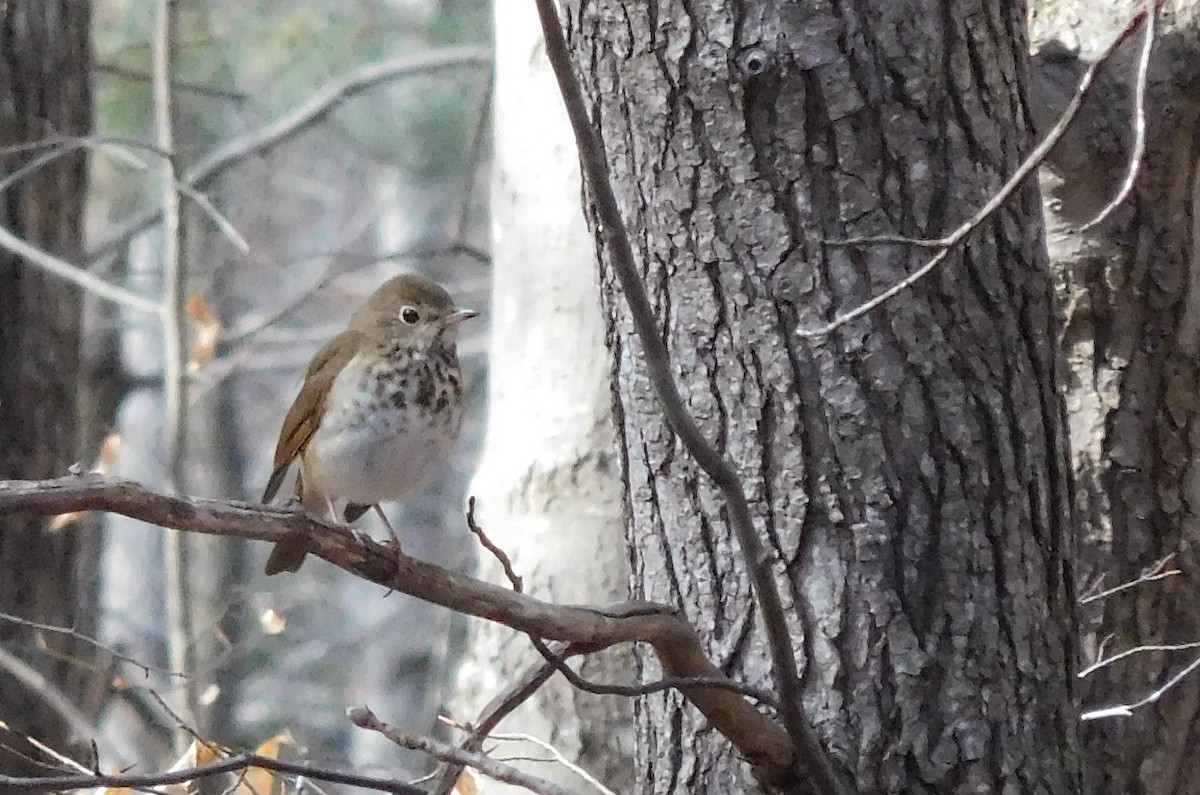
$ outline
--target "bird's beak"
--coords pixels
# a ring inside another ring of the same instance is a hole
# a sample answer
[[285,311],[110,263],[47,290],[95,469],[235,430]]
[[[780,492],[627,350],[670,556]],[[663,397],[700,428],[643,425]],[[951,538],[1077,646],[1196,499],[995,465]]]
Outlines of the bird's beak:
[[462,308],[458,308],[444,318],[444,324],[448,326],[454,326],[466,320],[477,316],[478,312],[468,309]]

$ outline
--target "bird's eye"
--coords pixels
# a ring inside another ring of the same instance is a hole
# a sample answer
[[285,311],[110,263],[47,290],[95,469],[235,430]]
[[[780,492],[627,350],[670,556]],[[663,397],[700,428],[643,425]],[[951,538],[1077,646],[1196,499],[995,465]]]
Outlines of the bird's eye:
[[420,315],[418,311],[411,307],[404,307],[400,314],[400,317],[404,323],[412,325],[420,321]]

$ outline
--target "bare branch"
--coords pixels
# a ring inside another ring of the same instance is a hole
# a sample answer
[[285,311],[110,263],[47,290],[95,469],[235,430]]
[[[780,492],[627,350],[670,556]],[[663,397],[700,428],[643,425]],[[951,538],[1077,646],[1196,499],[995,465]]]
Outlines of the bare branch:
[[836,317],[826,325],[813,329],[797,329],[795,333],[802,338],[824,337],[841,326],[866,314],[891,298],[903,292],[931,272],[946,259],[951,251],[1001,207],[1049,155],[1070,126],[1092,88],[1096,74],[1118,48],[1137,28],[1148,15],[1144,10],[1133,16],[1126,26],[1089,66],[1079,83],[1074,96],[1049,132],[1021,163],[1001,188],[972,216],[946,237],[939,240],[912,239],[893,236],[883,236],[876,238],[859,238],[860,243],[895,243],[928,247],[931,242],[941,249],[914,272],[875,297]]
[[488,122],[491,113],[494,88],[494,73],[489,73],[487,82],[484,87],[477,117],[463,170],[463,183],[460,189],[459,206],[457,212],[452,218],[447,237],[450,241],[460,242],[467,229],[473,195],[473,188],[484,152],[487,138]]
[[[702,677],[670,677],[654,681],[630,685],[599,683],[588,680],[568,666],[565,657],[551,650],[540,638],[531,634],[529,638],[537,650],[547,662],[576,688],[593,694],[637,697],[674,688],[697,687],[715,687],[746,695],[778,710],[778,702],[771,692],[723,677],[716,678]],[[483,547],[495,557],[500,564],[514,591],[523,593],[523,579],[516,573],[506,552],[492,541],[477,523],[474,514],[475,497],[470,497],[468,501],[467,523],[469,529],[478,539]]]
[[1101,651],[1096,661],[1079,672],[1077,678],[1085,678],[1096,671],[1120,661],[1139,654],[1155,652],[1168,652],[1188,650],[1200,648],[1200,641],[1182,644],[1162,644],[1140,645],[1118,653],[1110,657],[1104,658]]
[[1080,717],[1081,722],[1113,717],[1131,717],[1135,710],[1157,701],[1191,673],[1200,667],[1200,655],[1184,668],[1173,676],[1164,684],[1136,702],[1132,702],[1084,712]]
[[4,226],[0,226],[0,246],[22,257],[29,263],[75,284],[92,294],[125,307],[157,316],[161,316],[161,307],[157,302],[126,289],[109,283],[85,270],[35,246],[17,237]]
[[[338,525],[326,524],[296,508],[261,506],[239,502],[173,496],[155,492],[135,482],[91,473],[44,481],[0,481],[0,514],[23,511],[52,515],[78,510],[105,510],[159,526],[207,534],[274,542],[299,534],[306,537],[312,554],[373,583],[460,612],[499,623],[526,634],[577,645],[579,653],[589,653],[621,643],[642,642],[652,646],[667,677],[727,678],[706,656],[696,631],[669,606],[639,601],[605,606],[554,605],[408,557]],[[747,758],[763,781],[779,787],[795,784],[790,740],[782,727],[733,691],[710,686],[687,686],[680,692]]]
[[[158,0],[153,50],[154,108],[157,146],[161,151],[172,154],[162,159],[161,196],[163,220],[163,313],[162,317],[166,458],[169,488],[176,493],[184,489],[188,412],[186,369],[187,358],[187,321],[184,309],[187,273],[184,259],[186,234],[177,184],[175,149],[175,110],[171,87],[176,58],[177,0]],[[168,617],[168,650],[172,668],[188,672],[192,667],[190,638],[192,626],[191,598],[188,592],[188,541],[183,533],[177,531],[168,533],[165,554],[166,558],[165,599]],[[193,690],[185,679],[177,686],[178,712],[194,710]],[[178,743],[184,742],[183,735],[177,734]]]
[[[566,768],[593,786],[604,795],[617,795],[583,768],[569,760],[565,755],[550,743],[532,735],[524,733],[492,733],[487,736],[494,741],[526,742],[537,746],[551,754],[552,759],[538,761],[554,761]],[[468,724],[464,724],[449,718],[441,717],[441,722],[470,734],[474,734],[474,728]]]
[[39,631],[66,636],[105,652],[111,659],[123,662],[138,667],[147,675],[154,671],[173,677],[186,677],[184,673],[165,668],[150,666],[122,653],[92,637],[79,632],[75,629],[46,624],[26,619],[6,613],[0,612],[0,621],[22,626]]
[[1090,590],[1095,592],[1084,595],[1078,598],[1079,605],[1084,605],[1107,598],[1116,594],[1143,584],[1164,579],[1182,574],[1181,570],[1164,568],[1174,559],[1176,552],[1171,552],[1142,571],[1137,578],[1101,591],[1096,591],[1103,579],[1103,575],[1096,579],[1095,583]]
[[[175,80],[172,84],[176,89],[202,95],[242,102],[249,101],[250,95],[241,92],[179,80]],[[148,74],[113,64],[98,63],[93,66],[98,73],[110,75],[132,81],[151,82],[153,78]]]
[[[459,746],[468,752],[481,750],[484,739],[498,726],[500,722],[535,693],[542,685],[552,677],[556,669],[550,662],[543,660],[527,669],[520,677],[486,705],[472,728],[472,734]],[[436,795],[450,795],[464,766],[451,763],[434,773],[436,781],[430,792]],[[561,660],[576,654],[574,645],[557,643],[552,645],[552,653]]]
[[833,760],[824,750],[804,710],[795,655],[779,591],[770,566],[771,559],[756,531],[742,484],[732,464],[705,437],[690,414],[676,386],[666,346],[659,334],[657,320],[640,278],[631,243],[611,183],[604,150],[592,127],[581,90],[575,76],[555,0],[535,0],[546,46],[546,54],[555,75],[575,137],[586,184],[590,188],[600,220],[600,230],[631,315],[654,389],[663,407],[663,413],[683,445],[719,489],[727,505],[729,520],[752,580],[770,650],[774,680],[784,722],[793,747],[795,766],[815,790],[839,795],[854,791],[835,771]]
[[351,721],[361,728],[377,732],[400,747],[425,753],[438,759],[472,767],[493,779],[524,788],[539,795],[574,795],[571,790],[529,774],[481,754],[465,751],[459,748],[424,737],[409,735],[380,720],[367,707],[358,707],[347,711]]
[[31,665],[0,646],[0,668],[35,693],[78,736],[103,746],[106,752],[115,757],[133,760],[137,758],[136,750],[129,747],[121,737],[116,741],[122,743],[120,748],[110,745],[107,737],[96,731],[92,721],[50,680]]
[[1101,210],[1094,218],[1079,228],[1079,232],[1087,231],[1104,222],[1130,195],[1140,171],[1146,145],[1146,95],[1150,58],[1155,38],[1155,26],[1157,15],[1158,0],[1146,0],[1144,13],[1146,17],[1143,45],[1139,58],[1135,84],[1135,96],[1133,114],[1134,142],[1129,156],[1126,175],[1118,192]]
[[[168,160],[172,154],[155,145],[130,139],[98,136],[74,136],[56,135],[31,143],[31,146],[45,148],[49,150],[0,180],[0,193],[13,184],[56,160],[82,148],[110,156],[122,163],[142,172],[150,171],[145,161],[133,154],[134,150],[146,151]],[[212,203],[204,193],[175,180],[175,188],[194,202],[239,251],[249,253],[249,244],[233,225]]]
[[240,754],[217,762],[172,771],[147,774],[71,775],[51,777],[20,777],[0,774],[0,785],[12,791],[43,792],[101,787],[120,787],[139,788],[196,781],[253,767],[291,775],[301,775],[314,779],[403,795],[427,795],[421,788],[390,779],[352,774],[302,764],[290,763],[257,754]]
[[[351,97],[389,81],[451,69],[469,67],[477,68],[490,66],[491,54],[487,50],[469,47],[441,49],[366,65],[358,70],[329,84],[293,111],[260,130],[226,144],[200,161],[185,174],[182,181],[190,186],[203,188],[208,182],[249,157],[262,155],[325,119]],[[102,258],[122,246],[134,235],[156,223],[162,217],[161,208],[155,207],[144,210],[88,253],[89,264]]]

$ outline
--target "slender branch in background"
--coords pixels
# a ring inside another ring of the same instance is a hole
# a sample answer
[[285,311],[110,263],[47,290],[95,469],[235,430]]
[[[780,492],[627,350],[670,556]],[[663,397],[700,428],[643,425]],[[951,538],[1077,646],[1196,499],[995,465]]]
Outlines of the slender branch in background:
[[80,737],[97,744],[112,759],[122,759],[130,763],[139,757],[138,750],[130,746],[119,736],[112,741],[121,745],[110,744],[110,739],[105,733],[96,731],[93,721],[53,683],[31,665],[0,647],[0,668],[35,694]]
[[[185,81],[175,80],[172,85],[179,92],[187,92],[239,102],[245,102],[250,100],[250,96],[244,93]],[[153,76],[145,73],[111,64],[98,63],[93,66],[98,73],[110,75],[132,81],[153,82]]]
[[1184,668],[1170,678],[1167,682],[1144,697],[1137,701],[1084,712],[1080,717],[1081,722],[1106,718],[1119,717],[1131,717],[1135,710],[1158,701],[1165,694],[1177,685],[1190,674],[1200,668],[1200,657],[1197,657]]
[[[201,189],[213,179],[249,157],[261,156],[321,122],[350,98],[383,83],[404,78],[431,74],[448,69],[466,68],[491,68],[490,50],[468,47],[442,49],[370,64],[325,86],[310,99],[286,115],[260,130],[226,144],[197,163],[182,176],[182,183]],[[126,223],[88,253],[87,260],[90,265],[125,245],[131,237],[155,224],[162,217],[162,207],[152,207],[142,212]]]
[[1101,657],[1078,673],[1077,678],[1083,679],[1101,669],[1120,661],[1139,654],[1158,652],[1169,652],[1189,650],[1200,648],[1200,641],[1181,644],[1160,644],[1142,645],[1131,648],[1108,657]]
[[[163,357],[165,418],[164,422],[165,456],[168,466],[167,488],[174,493],[184,492],[188,409],[186,369],[187,360],[185,300],[187,272],[185,265],[186,232],[182,216],[176,174],[174,102],[171,92],[176,50],[176,21],[178,0],[158,0],[154,47],[154,103],[157,147],[169,156],[163,158],[161,196],[163,220]],[[188,543],[184,533],[175,530],[167,535],[165,584],[168,622],[168,646],[171,668],[185,673],[191,670],[190,643],[192,623],[188,587]],[[193,713],[194,703],[190,685],[185,681],[178,683],[178,713]],[[176,733],[177,750],[182,752],[186,745],[182,734]]]
[[298,290],[292,298],[283,302],[269,314],[238,329],[233,329],[220,335],[219,342],[227,348],[235,346],[272,326],[326,287],[329,283],[342,274],[334,271],[332,263],[327,265],[317,274],[317,278],[312,279]]
[[795,768],[815,791],[840,794],[854,791],[835,771],[834,763],[822,746],[804,710],[794,650],[782,602],[771,568],[771,558],[763,546],[753,522],[744,488],[732,464],[713,447],[692,418],[676,386],[667,348],[658,333],[658,323],[639,275],[633,251],[612,187],[604,151],[593,129],[573,67],[555,0],[536,0],[549,62],[555,74],[575,136],[585,179],[593,197],[612,266],[626,299],[652,381],[666,417],[683,445],[720,490],[728,508],[729,519],[753,583],[770,651],[773,677],[784,723],[793,745]]
[[[1080,81],[1073,97],[1049,132],[1021,163],[1004,185],[988,200],[984,206],[946,237],[937,240],[904,238],[892,235],[857,237],[838,241],[826,241],[825,245],[836,247],[897,244],[941,249],[918,269],[877,296],[836,317],[825,325],[811,329],[797,329],[795,334],[808,339],[825,336],[840,327],[866,314],[891,298],[903,292],[931,272],[946,259],[953,249],[978,228],[1005,203],[1048,156],[1070,126],[1092,88],[1097,72],[1147,17],[1147,9],[1143,10],[1132,17],[1125,27],[1089,66]],[[1153,11],[1153,0],[1147,6]]]
[[102,651],[112,659],[140,668],[147,677],[152,672],[162,673],[172,677],[184,677],[183,673],[166,668],[162,668],[148,665],[122,653],[92,637],[79,632],[75,629],[46,624],[29,620],[16,616],[0,612],[0,622],[8,623],[26,627],[41,632],[62,635],[86,644]]
[[[480,751],[485,740],[501,721],[531,697],[555,672],[555,667],[543,659],[529,668],[502,692],[491,700],[484,708],[478,720],[472,725],[470,735],[459,745],[463,750],[473,752]],[[452,795],[456,783],[463,769],[462,765],[448,762],[441,770],[434,773],[435,783],[429,791],[434,795]],[[577,652],[571,644],[554,643],[551,651],[556,658],[565,660]]]
[[[20,735],[26,742],[39,751],[62,766],[62,768],[72,769],[84,774],[91,774],[96,766],[89,767],[47,745],[36,738],[26,735]],[[60,768],[54,765],[48,765],[30,757],[26,757],[27,759],[57,772]],[[0,727],[12,732],[12,728],[0,720]],[[92,745],[93,751],[97,751],[97,746]]]
[[1131,193],[1141,169],[1141,164],[1145,153],[1147,125],[1146,118],[1146,93],[1151,53],[1153,48],[1158,4],[1162,0],[1146,0],[1144,13],[1146,18],[1143,45],[1139,58],[1136,76],[1133,121],[1134,142],[1129,156],[1126,175],[1118,192],[1093,219],[1079,228],[1079,232],[1087,231],[1104,222],[1126,199]]
[[68,262],[17,237],[4,226],[0,226],[0,246],[18,255],[31,264],[77,285],[89,293],[130,309],[151,314],[157,317],[162,315],[162,308],[159,303],[129,290],[109,283],[82,268]]
[[468,752],[456,747],[427,738],[407,734],[380,720],[367,707],[358,707],[347,711],[351,722],[363,729],[377,732],[400,747],[422,752],[441,760],[450,761],[469,766],[498,781],[518,786],[540,795],[574,795],[573,791],[548,781],[528,774],[514,767],[497,761],[481,754]]
[[460,243],[467,230],[473,198],[473,190],[482,158],[485,151],[494,89],[494,72],[489,72],[482,94],[478,114],[465,160],[459,205],[447,233],[447,240],[455,244]]
[[[604,795],[617,795],[586,770],[571,761],[561,752],[550,743],[532,735],[524,733],[492,733],[487,736],[493,741],[524,742],[536,745],[551,754],[552,759],[542,761],[553,761],[561,765],[593,786]],[[474,734],[475,730],[470,724],[465,724],[447,717],[440,716],[441,722],[470,735]]]
[[[708,658],[695,630],[670,606],[638,601],[601,607],[554,605],[426,563],[354,534],[349,528],[320,522],[299,509],[254,505],[233,501],[178,497],[153,491],[135,482],[90,473],[43,481],[0,481],[0,514],[24,511],[51,515],[82,510],[104,510],[163,527],[274,543],[298,535],[306,537],[311,553],[367,581],[455,611],[500,623],[517,631],[553,641],[563,641],[581,653],[592,653],[617,644],[637,642],[651,646],[666,676],[729,680]],[[797,784],[790,739],[779,723],[727,688],[688,686],[680,691],[752,765],[756,775],[771,786],[786,787]]]
[[389,778],[364,776],[301,764],[284,762],[271,757],[255,754],[240,754],[217,762],[172,771],[147,774],[71,775],[48,777],[23,777],[0,775],[0,785],[9,791],[32,792],[47,792],[65,790],[79,790],[102,787],[141,788],[203,780],[218,775],[246,770],[253,767],[290,775],[301,775],[312,779],[402,795],[426,795],[424,790]]
[[[119,162],[141,172],[147,172],[151,169],[146,162],[133,153],[138,150],[149,152],[165,159],[172,156],[155,145],[130,139],[95,136],[66,136],[56,135],[39,142],[47,151],[10,174],[0,181],[0,193],[8,189],[11,185],[53,162],[82,148],[114,158]],[[175,181],[175,188],[196,203],[235,247],[243,253],[249,253],[249,245],[233,225],[212,203],[203,193],[181,182]]]
[[1137,578],[1103,590],[1098,590],[1103,580],[1103,574],[1095,580],[1093,585],[1084,596],[1079,597],[1078,601],[1080,605],[1084,605],[1107,598],[1140,585],[1168,578],[1182,574],[1182,569],[1165,569],[1174,560],[1176,553],[1172,552],[1144,569]]

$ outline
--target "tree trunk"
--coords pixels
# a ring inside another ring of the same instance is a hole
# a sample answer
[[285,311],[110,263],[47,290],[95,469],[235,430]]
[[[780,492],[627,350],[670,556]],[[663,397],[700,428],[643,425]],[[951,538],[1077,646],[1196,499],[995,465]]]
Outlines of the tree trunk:
[[[495,169],[492,206],[494,245],[489,417],[483,458],[471,490],[478,499],[478,517],[488,535],[511,556],[530,593],[559,603],[601,603],[625,600],[628,592],[628,567],[607,380],[607,364],[592,245],[580,208],[580,185],[576,153],[553,76],[540,53],[542,44],[532,3],[496,4]],[[582,693],[556,677],[499,727],[501,732],[524,732],[550,742],[617,792],[631,791],[632,706],[628,700]],[[474,722],[481,708],[538,657],[527,638],[504,628],[475,622],[467,643],[453,715]],[[635,677],[626,651],[589,658],[581,671],[599,682],[630,682]],[[585,791],[589,786],[562,767],[539,766],[536,773]],[[481,549],[484,577],[508,584],[495,561]],[[546,756],[542,749],[503,743],[505,754]],[[516,791],[490,782],[487,792]]]
[[[930,252],[907,246],[829,247],[825,242],[858,235],[944,236],[993,195],[1031,146],[1027,41],[1022,4],[875,0],[848,6],[821,2],[641,3],[598,0],[569,7],[572,44],[652,303],[657,308],[679,384],[692,413],[741,471],[781,589],[788,596],[807,709],[823,741],[865,792],[1077,792],[1072,483],[1063,406],[1056,384],[1056,302],[1045,259],[1038,188],[1028,184],[928,278],[861,318],[820,339],[797,336],[876,295],[923,264]],[[675,440],[662,418],[625,305],[601,256],[619,442],[629,496],[634,596],[675,604],[707,636],[710,654],[738,678],[770,685],[769,662],[748,579],[717,491]],[[641,791],[729,793],[754,789],[731,749],[675,692],[643,698],[636,716]],[[649,657],[641,658],[644,678],[659,676]]]
[[[0,253],[0,478],[46,478],[60,475],[83,454],[78,436],[81,298],[78,289],[6,252]],[[91,128],[90,53],[90,2],[46,3],[41,0],[12,0],[0,5],[0,149],[57,135],[87,136]],[[99,537],[92,527],[82,531],[78,524],[56,533],[46,529],[46,519],[22,515],[0,518],[0,559],[5,563],[0,581],[0,611],[90,634],[94,631]],[[72,719],[50,705],[43,688],[20,677],[9,663],[0,679],[0,717],[17,735],[27,735],[86,762],[86,745],[77,745],[103,700],[105,684],[89,666],[95,649],[54,636],[45,637],[52,653],[41,650],[32,630],[0,622],[0,648],[24,659],[56,687],[76,711]],[[88,185],[87,162],[81,151],[44,165],[5,189],[0,201],[0,224],[25,240],[65,258],[76,259],[82,247],[83,208]],[[17,775],[45,772],[46,768],[11,751],[46,759],[8,731],[0,729],[0,770]],[[10,175],[42,151],[0,155],[0,174]]]
[[[1142,40],[1135,35],[1101,73],[1101,83],[1070,136],[1056,149],[1044,180],[1050,247],[1065,305],[1062,350],[1070,371],[1067,386],[1082,525],[1081,580],[1086,594],[1131,581],[1168,555],[1187,576],[1151,582],[1086,605],[1083,665],[1146,644],[1186,644],[1200,640],[1200,608],[1194,595],[1194,575],[1200,568],[1198,429],[1200,425],[1200,302],[1196,220],[1200,213],[1200,58],[1196,34],[1200,11],[1194,3],[1167,3],[1161,16],[1149,72],[1147,148],[1134,192],[1109,221],[1089,231],[1078,232],[1114,195],[1123,180],[1132,143],[1133,87]],[[1193,673],[1155,703],[1138,709],[1132,716],[1085,723],[1086,793],[1193,793],[1200,773],[1200,761],[1193,752],[1200,710],[1200,678]],[[1037,94],[1048,120],[1068,100],[1081,71],[1145,3],[1125,0],[1098,7],[1093,2],[1039,2],[1035,38],[1062,43],[1039,48]],[[1199,658],[1195,650],[1137,654],[1085,678],[1082,690],[1086,710],[1138,701]]]

